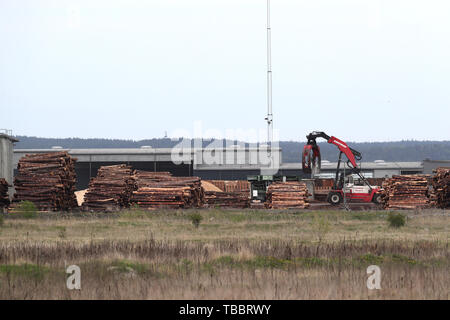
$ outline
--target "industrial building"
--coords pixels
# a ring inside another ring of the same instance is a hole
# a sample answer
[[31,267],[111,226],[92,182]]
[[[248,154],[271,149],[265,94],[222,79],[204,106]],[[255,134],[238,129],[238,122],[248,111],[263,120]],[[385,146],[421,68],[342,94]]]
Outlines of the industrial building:
[[[14,143],[18,141],[12,137],[10,130],[2,129],[0,133],[0,178],[4,178],[11,186],[13,183],[13,171],[15,167],[13,165],[13,155]],[[12,189],[10,189],[8,194],[12,195]]]
[[[235,146],[226,148],[201,148],[177,149],[144,147],[140,148],[108,149],[63,149],[59,147],[48,149],[14,149],[13,167],[17,169],[17,164],[20,158],[26,154],[65,151],[77,159],[76,165],[77,181],[77,190],[86,188],[91,177],[95,177],[100,166],[124,163],[131,165],[135,169],[150,171],[168,171],[177,176],[198,176],[203,179],[236,180],[246,180],[248,175],[270,174],[270,168],[267,164],[267,149],[261,148],[249,148]],[[431,173],[434,168],[441,166],[450,166],[450,161],[437,161],[425,160],[421,162],[386,162],[382,160],[377,160],[373,162],[361,162],[362,173],[369,178],[382,178],[400,174],[412,174]],[[271,155],[278,170],[275,174],[308,178],[302,171],[301,163],[282,163],[281,148],[274,148]],[[322,161],[320,178],[332,178],[335,173],[337,162]],[[15,140],[8,140],[12,143]]]
[[[130,165],[135,169],[150,171],[169,171],[175,176],[191,176],[195,175],[205,179],[246,179],[247,174],[271,173],[270,166],[267,162],[267,148],[241,148],[237,146],[226,148],[188,148],[184,149],[143,147],[135,149],[130,148],[120,149],[64,149],[56,146],[50,149],[14,149],[13,165],[16,169],[19,159],[26,154],[65,151],[77,159],[76,165],[77,183],[77,189],[86,188],[91,177],[95,177],[100,166],[119,164],[124,163]],[[272,148],[271,155],[276,163],[281,163],[281,148]]]
[[450,168],[450,160],[435,160],[425,159],[423,162],[423,173],[426,174],[432,174],[435,169],[439,167],[446,167]]

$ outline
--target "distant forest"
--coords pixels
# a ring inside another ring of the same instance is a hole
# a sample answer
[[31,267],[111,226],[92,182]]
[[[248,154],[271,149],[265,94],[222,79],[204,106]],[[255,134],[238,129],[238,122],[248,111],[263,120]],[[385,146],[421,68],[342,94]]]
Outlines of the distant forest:
[[[376,160],[395,161],[421,161],[425,159],[438,160],[450,160],[450,141],[400,141],[396,142],[388,142],[358,143],[347,142],[351,147],[361,152],[363,156],[362,161],[372,161]],[[14,148],[19,149],[33,149],[50,148],[53,146],[59,146],[70,149],[73,148],[139,148],[142,146],[151,146],[154,148],[170,148],[178,144],[182,140],[174,140],[167,138],[152,139],[136,141],[132,140],[110,139],[54,138],[46,138],[22,136],[15,136],[19,141]],[[283,162],[301,162],[301,151],[305,142],[285,141],[281,141],[282,154]],[[323,160],[336,161],[338,154],[338,148],[323,141],[320,145]],[[209,145],[212,140],[203,140],[203,146]],[[234,143],[244,146],[248,146],[250,144],[239,142]],[[193,140],[188,140],[187,145],[193,145]]]

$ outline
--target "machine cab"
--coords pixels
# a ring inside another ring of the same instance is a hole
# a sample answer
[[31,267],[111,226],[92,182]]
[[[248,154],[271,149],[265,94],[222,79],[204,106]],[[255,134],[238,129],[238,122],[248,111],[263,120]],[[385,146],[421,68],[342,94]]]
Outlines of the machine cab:
[[350,175],[345,178],[344,189],[343,187],[343,192],[347,193],[360,194],[367,194],[372,192],[371,188],[360,179],[358,178],[356,179],[352,176],[354,175]]

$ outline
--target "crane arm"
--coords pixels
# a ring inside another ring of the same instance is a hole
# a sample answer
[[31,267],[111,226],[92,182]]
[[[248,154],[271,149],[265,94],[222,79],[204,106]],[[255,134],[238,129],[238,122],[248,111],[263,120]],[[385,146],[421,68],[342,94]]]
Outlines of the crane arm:
[[348,164],[352,172],[358,175],[371,190],[373,189],[361,173],[356,162],[362,159],[361,153],[351,148],[343,141],[333,136],[330,136],[323,132],[315,131],[306,136],[308,140],[304,148],[302,156],[302,164],[303,172],[307,173],[311,173],[314,166],[320,169],[321,163],[320,149],[316,142],[317,137],[325,139],[328,143],[336,145],[340,151],[339,158],[336,170],[336,175],[333,187],[333,189],[340,189],[339,179],[341,158],[342,154],[345,154],[348,160],[347,164]]
[[[330,136],[323,132],[319,131],[314,131],[306,136],[308,141],[304,149],[311,149],[317,153],[318,151],[318,147],[316,143],[316,138],[321,138],[326,139],[328,143],[336,145],[340,151],[344,153],[354,168],[357,168],[356,160],[361,160],[362,156],[360,152],[355,150],[351,148],[343,141],[333,136]],[[312,147],[306,147],[310,145]]]
[[319,131],[314,131],[306,136],[307,139],[307,143],[304,147],[302,155],[302,166],[303,172],[307,173],[311,173],[314,167],[320,170],[321,164],[321,160],[320,149],[316,142],[316,138],[321,138],[325,139],[328,143],[333,144],[338,147],[341,153],[344,153],[348,160],[348,165],[355,170],[359,170],[358,169],[356,161],[361,160],[362,156],[360,152],[351,148],[343,141],[333,136],[328,136],[325,132]]

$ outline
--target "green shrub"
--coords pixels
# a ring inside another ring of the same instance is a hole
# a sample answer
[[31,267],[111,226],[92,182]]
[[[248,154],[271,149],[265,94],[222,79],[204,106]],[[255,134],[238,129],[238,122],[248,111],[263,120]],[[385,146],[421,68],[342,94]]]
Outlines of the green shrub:
[[45,274],[46,274],[51,270],[46,267],[40,265],[32,264],[24,263],[26,264],[21,264],[17,265],[13,264],[8,264],[0,265],[0,274],[6,274],[10,276],[25,278],[30,278],[36,280],[42,280]]
[[199,213],[193,213],[189,215],[189,218],[194,226],[196,227],[194,228],[198,228],[200,224],[203,219],[202,215]]
[[4,220],[3,215],[4,214],[0,213],[0,227],[2,227],[4,223]]
[[21,215],[22,217],[27,218],[33,218],[37,216],[37,209],[34,203],[30,201],[26,200],[28,201],[23,201],[18,204],[16,208],[17,213]]
[[403,214],[399,213],[390,213],[388,216],[387,221],[388,219],[389,225],[390,227],[399,228],[405,225],[406,221],[406,217]]
[[384,259],[384,257],[380,255],[376,255],[371,253],[367,253],[358,257],[359,262],[366,264],[375,264],[377,265],[383,263]]
[[113,270],[117,271],[121,273],[134,273],[143,274],[149,271],[149,267],[145,264],[127,260],[116,260],[114,261],[113,261],[109,269],[109,270]]
[[258,256],[250,260],[246,261],[246,265],[251,267],[254,268],[282,268],[286,266],[292,262],[290,261],[268,256]]

